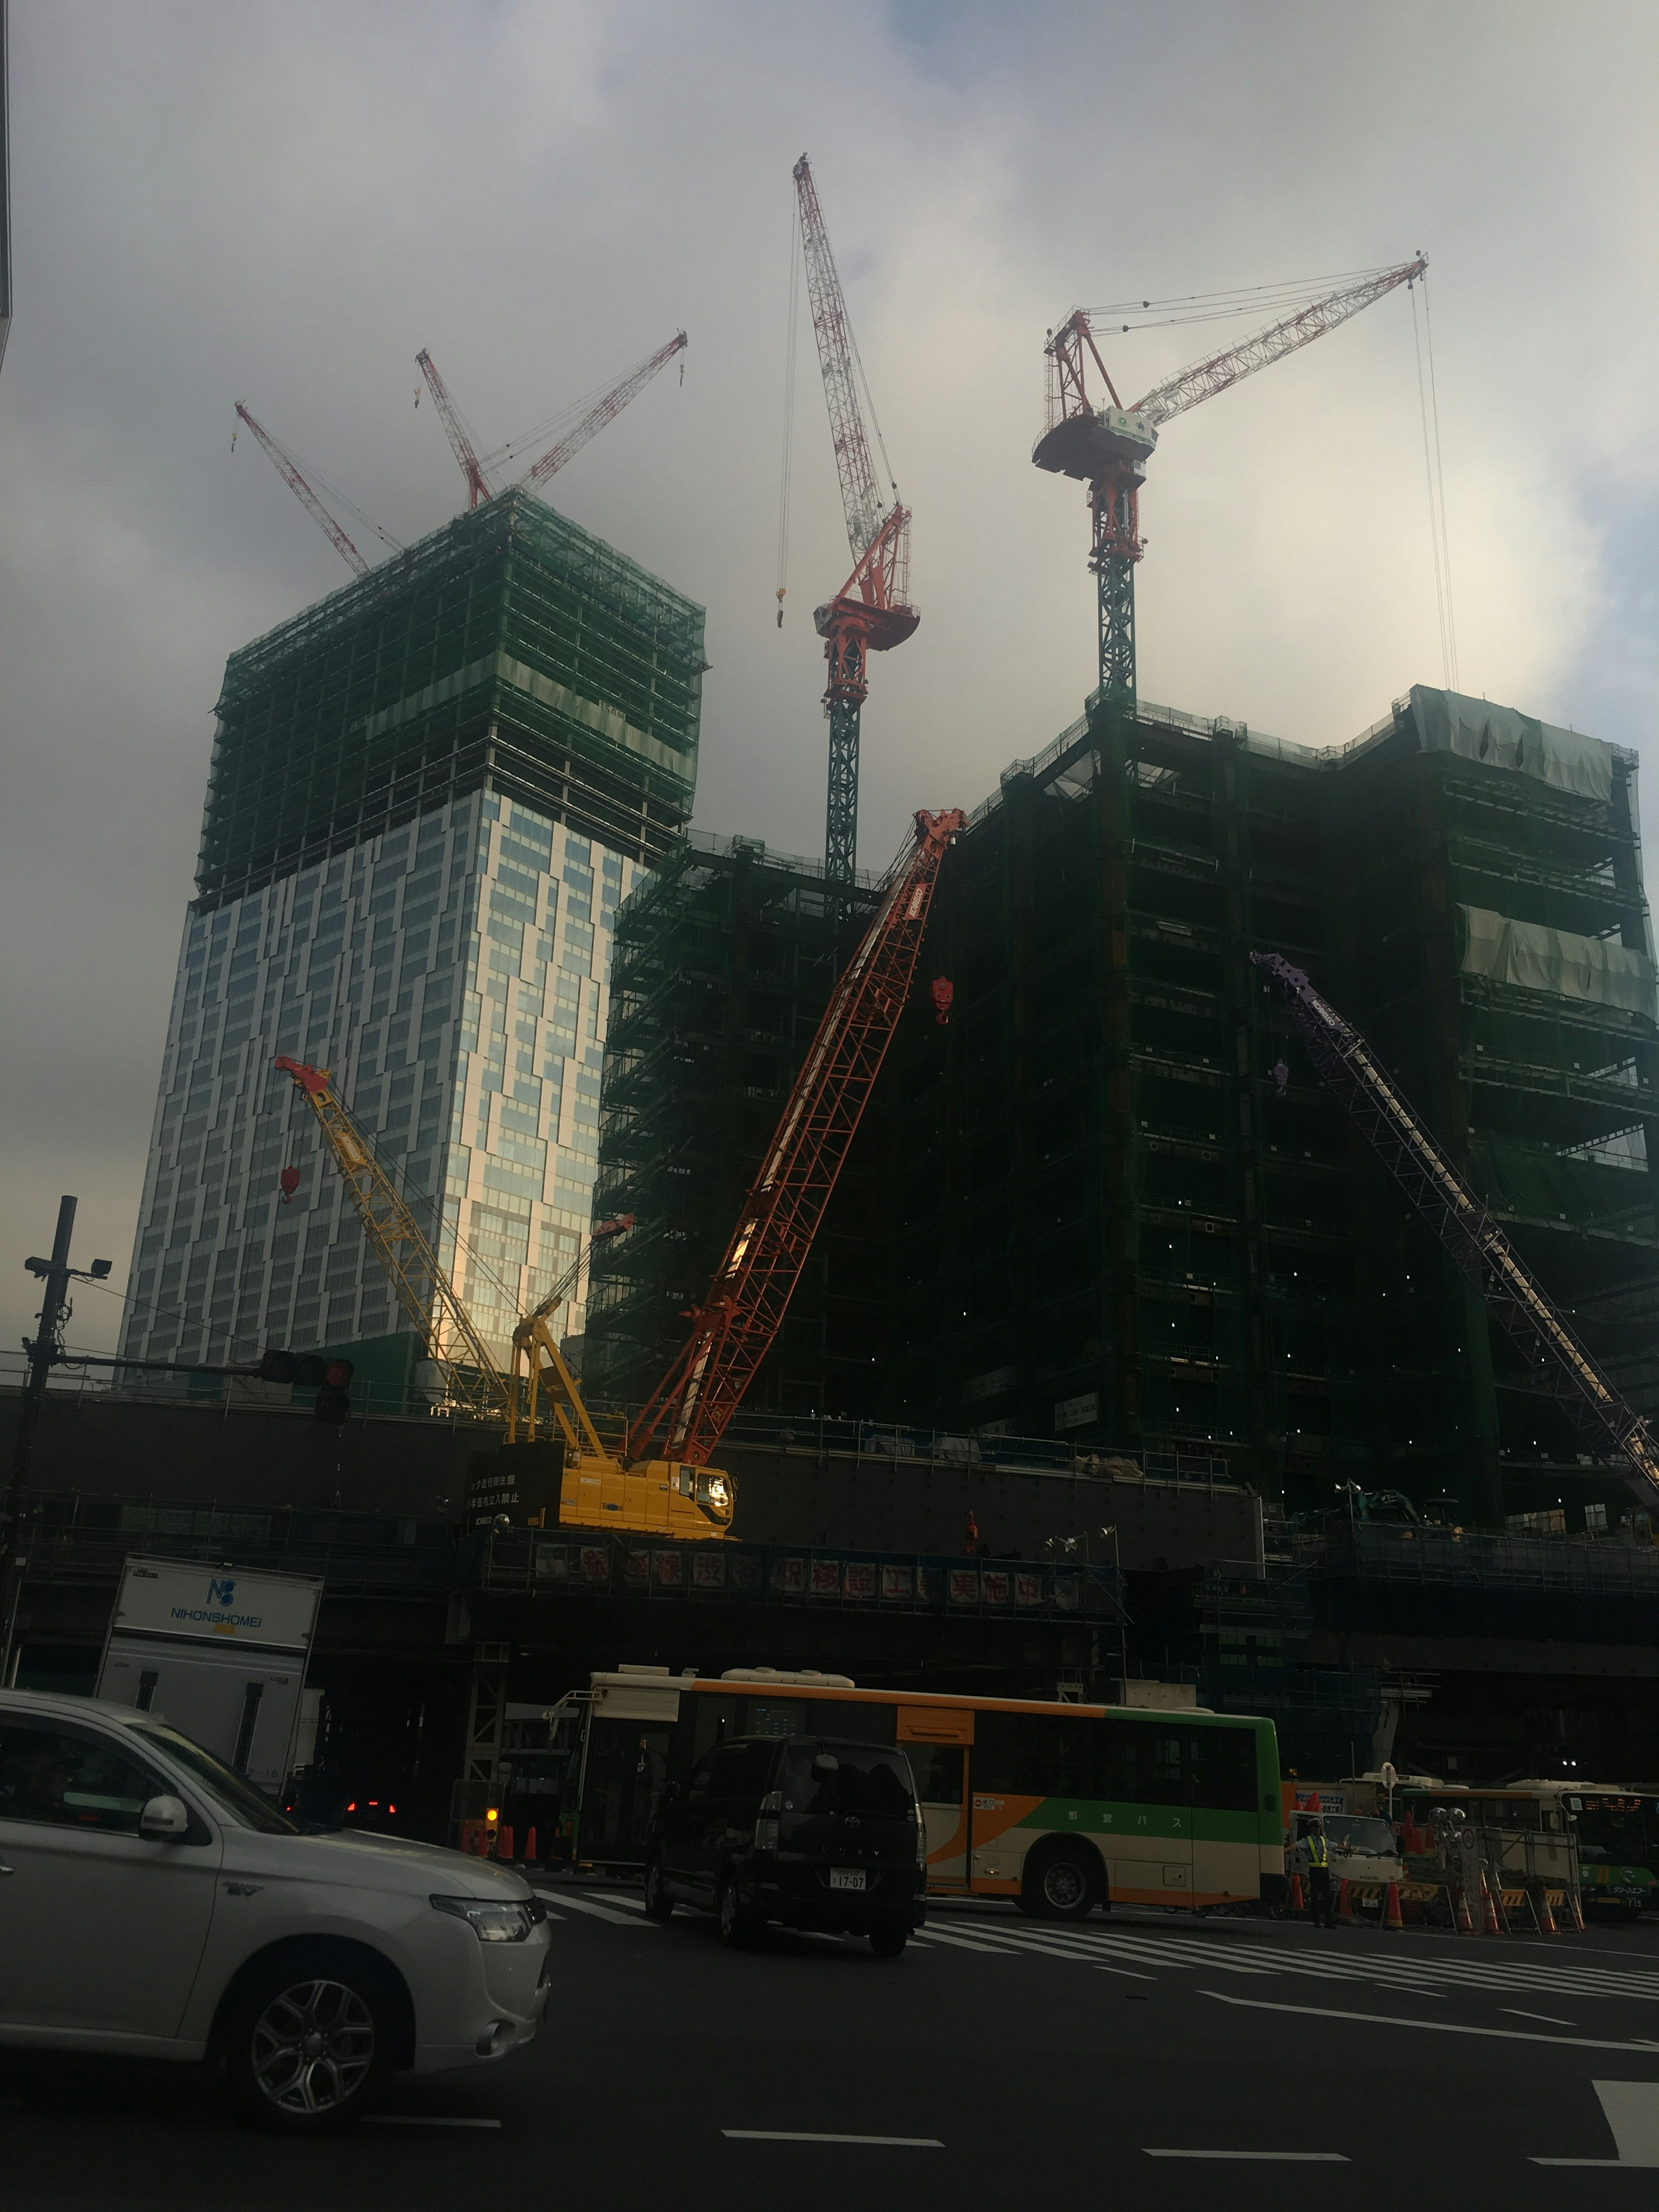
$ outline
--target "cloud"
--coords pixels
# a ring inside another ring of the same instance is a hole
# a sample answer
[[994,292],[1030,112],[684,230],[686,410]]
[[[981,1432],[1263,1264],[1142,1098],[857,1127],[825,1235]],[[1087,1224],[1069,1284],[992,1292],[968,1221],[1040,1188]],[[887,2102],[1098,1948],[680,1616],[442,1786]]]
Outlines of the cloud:
[[[1647,368],[1654,356],[1655,155],[1648,112],[1659,21],[1643,6],[1590,5],[1563,40],[1559,14],[1532,4],[1373,9],[830,5],[94,6],[19,0],[12,57],[17,316],[0,386],[0,734],[8,797],[0,823],[9,1086],[0,1248],[20,1257],[47,1238],[59,1190],[82,1195],[81,1254],[127,1255],[224,656],[344,579],[338,560],[246,438],[229,451],[234,398],[406,541],[447,519],[461,485],[428,404],[414,409],[414,352],[428,345],[487,444],[500,442],[688,328],[687,380],[661,378],[555,483],[554,502],[709,606],[701,824],[811,853],[823,837],[822,659],[809,614],[848,565],[815,363],[802,331],[787,620],[773,619],[792,161],[810,150],[890,450],[915,518],[916,638],[876,668],[865,724],[863,854],[884,859],[915,804],[973,803],[1074,716],[1092,679],[1093,616],[1080,493],[1031,469],[1045,327],[1076,301],[1190,292],[1429,255],[1464,686],[1547,714],[1644,744],[1656,670],[1628,641],[1659,516]],[[1149,473],[1139,603],[1146,695],[1317,744],[1347,738],[1439,667],[1409,304],[1395,296],[1300,356],[1169,426]],[[1139,389],[1187,358],[1188,331],[1127,340],[1113,355]],[[14,1341],[33,1303],[9,1260],[0,1297]]]

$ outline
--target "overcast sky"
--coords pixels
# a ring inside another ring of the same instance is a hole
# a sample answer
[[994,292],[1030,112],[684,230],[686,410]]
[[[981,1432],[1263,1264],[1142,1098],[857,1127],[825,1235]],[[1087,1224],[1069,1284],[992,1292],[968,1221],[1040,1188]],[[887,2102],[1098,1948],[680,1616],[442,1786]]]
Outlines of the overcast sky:
[[[191,884],[215,696],[227,653],[345,580],[343,566],[246,436],[230,452],[234,399],[406,543],[455,512],[464,489],[429,404],[414,409],[415,352],[427,345],[488,444],[526,428],[686,327],[690,352],[554,482],[553,501],[709,609],[699,826],[821,851],[825,742],[811,606],[842,581],[848,559],[811,335],[803,328],[787,625],[773,619],[794,157],[808,149],[900,489],[914,509],[915,638],[875,669],[865,722],[861,859],[884,862],[914,805],[972,805],[1076,715],[1093,680],[1093,616],[1081,489],[1034,471],[1044,330],[1074,304],[1211,291],[1429,256],[1462,688],[1647,750],[1656,694],[1656,137],[1659,9],[1642,4],[1128,6],[494,4],[94,5],[12,0],[15,323],[0,383],[0,895],[4,905],[5,1144],[0,1156],[0,1342],[15,1346],[35,1304],[20,1261],[48,1246],[60,1191],[81,1196],[77,1258],[110,1255],[125,1285],[179,932]],[[1442,682],[1410,305],[1405,294],[1166,428],[1142,500],[1141,696],[1318,744],[1354,735],[1413,681]],[[1129,398],[1203,349],[1207,331],[1170,330],[1122,339],[1111,355]],[[117,1299],[85,1291],[71,1340],[112,1343]]]

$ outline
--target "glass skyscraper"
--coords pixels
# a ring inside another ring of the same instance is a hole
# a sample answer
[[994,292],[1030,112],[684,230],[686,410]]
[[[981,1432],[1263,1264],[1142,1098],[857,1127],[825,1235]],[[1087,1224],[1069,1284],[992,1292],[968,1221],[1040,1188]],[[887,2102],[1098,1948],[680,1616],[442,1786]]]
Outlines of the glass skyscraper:
[[434,1244],[490,1347],[505,1362],[514,1322],[579,1249],[591,1215],[616,906],[689,820],[695,783],[702,661],[702,611],[520,489],[481,507],[231,658],[220,701],[195,897],[185,926],[138,1226],[122,1352],[137,1358],[235,1364],[271,1345],[345,1352],[380,1405],[420,1386],[425,1349],[374,1258],[308,1109],[272,1061],[282,1054],[325,1067]]

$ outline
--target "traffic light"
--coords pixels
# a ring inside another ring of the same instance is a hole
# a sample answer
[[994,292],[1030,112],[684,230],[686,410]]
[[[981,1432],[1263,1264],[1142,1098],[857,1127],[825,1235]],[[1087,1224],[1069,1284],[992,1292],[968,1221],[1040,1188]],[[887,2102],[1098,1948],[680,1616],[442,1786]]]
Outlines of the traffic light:
[[319,1420],[337,1424],[346,1422],[351,1412],[349,1389],[354,1372],[354,1364],[348,1359],[319,1352],[299,1353],[271,1348],[261,1355],[260,1378],[270,1382],[316,1389],[313,1414]]

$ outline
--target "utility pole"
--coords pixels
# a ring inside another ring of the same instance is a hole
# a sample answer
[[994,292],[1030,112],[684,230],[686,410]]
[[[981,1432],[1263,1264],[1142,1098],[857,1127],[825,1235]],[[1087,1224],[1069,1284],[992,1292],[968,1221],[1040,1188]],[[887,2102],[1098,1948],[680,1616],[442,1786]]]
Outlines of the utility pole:
[[3,1623],[3,1640],[0,1642],[0,1684],[9,1683],[16,1621],[26,1559],[21,1555],[20,1507],[51,1369],[62,1358],[61,1328],[66,1315],[68,1285],[72,1279],[101,1281],[111,1273],[112,1262],[96,1259],[87,1271],[70,1267],[69,1255],[77,1204],[75,1195],[62,1196],[51,1260],[29,1257],[25,1268],[44,1282],[38,1335],[23,1340],[30,1364],[22,1394],[11,1466],[0,1511],[0,1623]]

